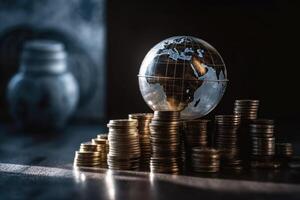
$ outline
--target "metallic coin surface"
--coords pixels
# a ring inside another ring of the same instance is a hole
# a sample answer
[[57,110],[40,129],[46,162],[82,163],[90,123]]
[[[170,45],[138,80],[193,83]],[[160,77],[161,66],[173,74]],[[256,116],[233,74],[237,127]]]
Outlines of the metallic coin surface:
[[182,140],[181,133],[182,123],[180,119],[180,112],[164,111],[155,111],[151,122],[149,126],[150,128],[150,139],[151,147],[150,170],[151,172],[160,173],[166,173],[177,174],[181,172],[182,168]]

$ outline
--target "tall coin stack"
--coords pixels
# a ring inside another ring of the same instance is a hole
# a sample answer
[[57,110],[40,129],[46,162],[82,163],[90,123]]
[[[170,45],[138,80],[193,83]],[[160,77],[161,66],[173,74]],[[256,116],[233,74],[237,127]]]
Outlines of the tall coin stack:
[[192,155],[192,171],[198,173],[207,173],[218,172],[220,169],[220,155],[219,151],[215,149],[198,147],[193,147],[191,153],[192,151],[191,157]]
[[216,115],[215,118],[215,143],[216,147],[220,150],[221,154],[221,168],[225,169],[234,170],[238,170],[242,169],[239,149],[240,149],[238,140],[239,128],[241,121],[241,119],[240,115]]
[[181,123],[180,118],[180,112],[164,111],[155,111],[154,116],[150,124],[151,140],[151,145],[152,149],[150,163],[150,168],[151,172],[160,173],[167,173],[176,174],[180,173],[182,164],[181,153],[180,128]]
[[120,119],[118,120],[110,120],[107,126],[109,129],[108,139],[109,143],[109,152],[107,157],[108,163],[108,169],[125,170],[138,170],[139,168],[140,152],[139,137],[138,133],[137,126],[138,125],[137,120],[127,119]]
[[276,157],[280,162],[282,165],[283,166],[287,166],[291,159],[292,159],[293,155],[293,147],[291,143],[276,143],[275,145]]
[[263,119],[256,119],[258,120],[253,120],[249,126],[250,127],[250,131],[252,138],[252,156],[251,167],[256,168],[275,168],[279,166],[279,163],[276,162],[274,158],[275,154],[275,145],[274,126],[274,122],[273,120]]
[[140,165],[140,170],[145,171],[149,171],[150,169],[151,146],[150,139],[150,130],[149,126],[152,118],[153,118],[153,114],[151,113],[136,113],[134,114],[129,114],[129,119],[136,119],[138,122],[138,129],[140,145],[141,152]]
[[243,100],[235,100],[234,107],[234,114],[240,115],[241,117],[240,135],[239,140],[241,148],[241,155],[243,162],[243,166],[247,168],[249,167],[251,158],[251,144],[249,141],[251,140],[251,136],[249,132],[249,123],[253,120],[257,119],[258,113],[258,109],[260,104],[259,100],[241,99]]
[[199,120],[189,120],[184,122],[183,125],[184,129],[183,134],[184,141],[185,157],[186,161],[185,159],[187,170],[191,167],[192,156],[191,158],[192,153],[192,149],[195,147],[207,147],[208,125],[209,120],[205,120],[201,119]]
[[74,162],[74,166],[79,167],[100,167],[105,168],[107,167],[106,162],[106,147],[102,145],[95,144],[91,142],[84,142],[86,143],[81,143],[79,151],[76,151],[75,154]]

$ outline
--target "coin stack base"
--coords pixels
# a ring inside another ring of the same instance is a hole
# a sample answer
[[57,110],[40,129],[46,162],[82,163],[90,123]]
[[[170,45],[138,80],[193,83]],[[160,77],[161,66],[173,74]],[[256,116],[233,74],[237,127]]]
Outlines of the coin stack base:
[[192,160],[192,171],[195,173],[214,173],[219,171],[220,169],[220,155],[219,151],[215,150],[215,149],[199,147],[195,147],[193,148],[192,149],[192,156],[191,154]]
[[287,167],[289,163],[292,159],[293,155],[293,147],[291,143],[276,143],[275,145],[276,153],[276,157],[280,162],[282,166],[283,167]]
[[106,138],[105,140],[100,143],[89,142],[81,143],[79,150],[75,152],[74,166],[79,167],[96,167],[107,168],[107,143],[108,143]]
[[293,156],[289,159],[288,166],[290,168],[299,170],[300,168],[300,156]]
[[279,169],[277,168],[281,167],[281,163],[279,161],[272,159],[274,158],[268,159],[258,159],[260,158],[253,160],[251,162],[251,168],[268,169]]
[[76,151],[75,154],[74,163],[74,167],[100,167],[101,165],[101,152],[86,151],[80,150],[81,151]]

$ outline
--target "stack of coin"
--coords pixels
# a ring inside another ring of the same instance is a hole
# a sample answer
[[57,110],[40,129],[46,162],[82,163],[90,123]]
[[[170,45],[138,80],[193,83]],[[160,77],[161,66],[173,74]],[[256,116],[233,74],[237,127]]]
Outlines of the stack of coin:
[[137,126],[138,125],[137,120],[127,119],[121,119],[117,120],[110,120],[108,124],[109,132],[108,136],[109,146],[109,152],[107,156],[108,167],[109,169],[126,170],[138,170],[139,168],[140,152],[139,137],[138,133]]
[[275,146],[276,157],[280,162],[282,165],[283,166],[287,166],[289,162],[293,156],[293,147],[291,143],[276,143]]
[[207,173],[218,172],[220,169],[220,154],[218,150],[209,148],[197,147],[193,147],[192,150],[192,171],[198,173]]
[[93,144],[97,145],[101,147],[102,159],[102,167],[108,168],[107,167],[107,159],[108,149],[109,151],[108,146],[109,146],[108,141],[107,134],[101,134],[101,138],[99,134],[97,137],[98,138],[92,139],[92,144]]
[[207,140],[208,124],[209,120],[199,119],[197,120],[189,120],[184,122],[184,137],[186,146],[191,149],[192,148],[196,146],[206,147],[207,145]]
[[273,120],[265,119],[256,119],[258,120],[253,120],[249,126],[250,128],[250,132],[252,139],[252,156],[251,167],[258,168],[275,168],[279,166],[277,162],[276,162],[274,158],[275,154],[275,145],[274,126],[274,122]]
[[241,122],[241,118],[240,115],[216,115],[215,118],[215,143],[216,147],[220,150],[221,154],[221,167],[224,169],[229,169],[240,170],[241,168],[241,161],[239,153],[239,145],[238,141],[239,127]]
[[100,141],[99,142],[104,139],[106,140],[106,151],[108,155],[109,149],[108,134],[106,133],[102,134],[104,133],[100,134],[98,134],[96,139],[100,139]]
[[252,120],[257,119],[258,110],[259,106],[259,100],[236,100],[234,104],[234,114],[240,115],[243,121],[244,120]]
[[197,119],[199,120],[188,120],[183,123],[184,131],[183,130],[184,148],[186,153],[184,157],[186,158],[186,166],[188,170],[191,166],[191,160],[192,148],[195,147],[207,147],[208,124],[209,120]]
[[182,161],[181,156],[180,126],[181,125],[180,116],[180,112],[166,111],[155,111],[154,116],[150,125],[151,139],[151,147],[152,147],[151,151],[150,168],[151,172],[160,173],[165,173],[178,174],[181,170]]
[[74,166],[79,167],[105,167],[106,165],[106,152],[101,145],[94,144],[90,142],[84,142],[86,143],[81,143],[79,151],[76,151],[75,154],[74,162]]
[[138,129],[140,145],[141,152],[140,165],[140,170],[145,171],[149,171],[150,169],[151,146],[150,139],[150,130],[149,126],[152,118],[153,118],[153,114],[151,113],[136,113],[134,114],[129,114],[129,119],[136,119],[138,122]]
[[243,161],[243,167],[248,168],[250,164],[251,156],[251,143],[248,141],[251,141],[251,137],[249,129],[249,123],[253,120],[257,119],[258,111],[259,106],[260,104],[259,100],[239,99],[241,100],[236,100],[234,104],[234,114],[240,115],[241,117],[240,134],[239,141],[241,149],[240,150],[241,157]]

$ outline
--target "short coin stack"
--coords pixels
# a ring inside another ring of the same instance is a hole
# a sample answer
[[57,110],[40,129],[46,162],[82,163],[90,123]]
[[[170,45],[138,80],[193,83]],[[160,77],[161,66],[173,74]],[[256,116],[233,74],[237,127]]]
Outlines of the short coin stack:
[[129,114],[129,119],[136,119],[138,122],[138,130],[140,145],[141,152],[140,165],[140,170],[145,171],[149,171],[150,169],[150,163],[151,151],[150,134],[150,130],[149,125],[153,116],[153,114],[151,113],[136,113],[134,114]]
[[220,154],[218,150],[213,149],[209,148],[196,147],[192,148],[192,155],[191,153],[192,159],[192,171],[198,173],[207,173],[218,172],[220,169]]
[[101,157],[102,162],[101,166],[107,168],[107,156],[109,148],[108,139],[107,134],[98,134],[97,137],[98,138],[92,139],[92,144],[93,144],[97,145],[101,147]]
[[151,144],[152,150],[151,154],[150,167],[151,172],[160,173],[167,173],[176,174],[180,173],[182,164],[181,154],[180,127],[181,124],[180,119],[180,112],[164,111],[155,111],[154,116],[150,125],[151,139]]
[[108,140],[108,134],[98,134],[97,137],[99,139],[104,139]]
[[276,143],[275,146],[276,153],[276,157],[280,162],[282,165],[283,166],[287,166],[289,162],[293,156],[293,147],[291,143]]
[[101,145],[95,144],[94,144],[91,142],[84,142],[86,143],[81,143],[79,151],[76,151],[75,153],[74,166],[79,167],[100,167],[104,168],[107,166],[106,163],[106,147]]
[[241,116],[241,120],[240,135],[239,141],[241,148],[241,159],[242,157],[244,167],[248,167],[250,165],[251,153],[251,144],[249,141],[251,140],[251,136],[249,133],[249,123],[253,120],[257,119],[259,106],[260,104],[259,100],[243,99],[239,99],[241,100],[235,100],[234,107],[234,114],[240,115]]
[[275,161],[274,157],[275,155],[275,145],[274,126],[274,122],[273,120],[265,119],[256,119],[258,120],[253,120],[249,126],[250,126],[250,131],[252,139],[252,156],[251,167],[258,168],[275,168],[279,167],[279,163]]
[[184,122],[184,133],[183,131],[184,138],[185,150],[186,156],[185,154],[187,168],[190,168],[191,164],[191,160],[192,148],[195,147],[207,147],[208,124],[209,120],[201,119],[199,120],[189,120]]
[[138,133],[137,126],[138,125],[137,120],[125,119],[119,119],[117,120],[110,120],[107,125],[109,129],[108,139],[109,143],[109,152],[107,157],[108,163],[108,169],[127,170],[138,170],[139,168],[140,152],[139,137]]
[[229,169],[240,170],[241,168],[241,162],[239,152],[239,145],[238,141],[239,127],[241,122],[241,118],[240,115],[216,115],[215,118],[215,130],[216,136],[215,141],[217,149],[219,149],[221,153],[221,167],[224,169]]

